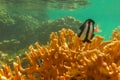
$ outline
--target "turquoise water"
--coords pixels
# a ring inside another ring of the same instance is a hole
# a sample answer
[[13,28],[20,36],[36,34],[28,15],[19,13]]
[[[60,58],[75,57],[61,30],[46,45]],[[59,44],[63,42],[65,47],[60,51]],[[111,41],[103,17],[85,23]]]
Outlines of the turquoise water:
[[96,24],[99,24],[100,25],[100,29],[103,31],[101,33],[97,33],[100,35],[105,37],[105,41],[106,40],[110,39],[112,32],[112,30],[119,26],[120,24],[120,10],[119,6],[120,4],[120,0],[98,0],[100,1],[96,0],[88,0],[93,4],[88,5],[78,9],[76,9],[72,11],[63,10],[49,9],[49,18],[53,20],[54,19],[60,18],[64,16],[72,16],[76,18],[76,19],[82,21],[80,22],[84,22],[87,18],[91,18],[91,19],[95,20]]

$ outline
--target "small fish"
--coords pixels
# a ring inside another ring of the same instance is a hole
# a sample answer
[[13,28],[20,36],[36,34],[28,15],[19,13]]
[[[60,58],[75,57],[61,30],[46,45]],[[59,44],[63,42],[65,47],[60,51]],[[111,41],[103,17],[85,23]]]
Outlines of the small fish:
[[83,42],[87,42],[90,43],[92,41],[90,41],[94,36],[94,32],[100,32],[102,30],[99,30],[99,26],[97,25],[98,26],[94,28],[94,24],[95,24],[94,20],[90,19],[88,19],[80,26],[79,30],[80,30],[78,34],[78,38],[79,36],[81,38]]
[[43,64],[43,60],[39,57],[36,61],[39,67]]

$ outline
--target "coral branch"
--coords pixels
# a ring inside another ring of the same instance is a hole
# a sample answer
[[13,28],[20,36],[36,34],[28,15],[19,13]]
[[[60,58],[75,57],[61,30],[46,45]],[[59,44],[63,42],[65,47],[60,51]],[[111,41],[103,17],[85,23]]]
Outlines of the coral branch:
[[[83,43],[79,37],[71,30],[70,29],[66,30],[67,29],[63,29],[58,32],[55,32],[51,33],[50,37],[50,41],[46,48],[46,46],[42,46],[37,42],[35,43],[35,47],[31,45],[29,48],[29,52],[25,52],[26,56],[22,59],[21,60],[19,56],[17,56],[17,61],[19,62],[15,62],[13,63],[14,67],[14,75],[11,69],[8,65],[3,65],[3,67],[0,71],[0,79],[5,80],[120,80],[120,59],[119,61],[120,55],[120,49],[119,51],[120,45],[119,37],[120,35],[116,32],[114,32],[113,35],[114,39],[111,40],[106,42],[102,42],[103,38],[99,36],[97,36],[93,39],[91,43]],[[26,62],[27,60],[27,65],[25,68],[23,64],[25,58]]]

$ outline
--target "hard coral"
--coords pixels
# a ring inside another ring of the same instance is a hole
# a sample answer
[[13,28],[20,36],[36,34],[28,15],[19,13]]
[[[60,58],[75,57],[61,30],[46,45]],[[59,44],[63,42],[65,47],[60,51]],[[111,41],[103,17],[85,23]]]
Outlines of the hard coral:
[[9,67],[7,65],[3,67],[0,71],[0,75],[1,79],[3,78],[11,80],[120,80],[120,61],[119,59],[120,55],[119,46],[120,48],[120,43],[118,39],[120,35],[116,36],[113,37],[117,39],[115,41],[113,38],[113,40],[106,42],[102,42],[103,38],[99,36],[97,36],[93,39],[91,43],[83,43],[79,37],[71,30],[70,29],[66,30],[67,29],[62,29],[59,33],[55,32],[51,33],[50,38],[51,39],[49,43],[48,42],[48,47],[42,46],[37,42],[35,43],[36,47],[32,46],[32,45],[29,47],[30,51],[28,52],[26,52],[26,56],[27,57],[23,58],[29,62],[27,67],[25,69],[21,63],[25,61],[19,58],[21,57],[17,56],[17,58],[18,62],[14,62],[14,68],[15,74],[13,74],[13,73]]

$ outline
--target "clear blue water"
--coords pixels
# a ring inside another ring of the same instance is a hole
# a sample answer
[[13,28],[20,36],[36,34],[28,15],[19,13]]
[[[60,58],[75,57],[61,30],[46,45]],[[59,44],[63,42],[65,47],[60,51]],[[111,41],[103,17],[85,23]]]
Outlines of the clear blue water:
[[100,28],[102,31],[101,33],[97,33],[100,35],[104,37],[106,41],[107,40],[110,39],[112,32],[112,30],[119,26],[120,24],[120,10],[119,6],[120,4],[120,0],[98,0],[100,1],[96,0],[88,0],[93,4],[88,5],[85,7],[73,10],[74,11],[61,10],[53,9],[49,9],[49,19],[53,20],[54,19],[60,18],[64,16],[72,16],[76,18],[76,19],[82,21],[80,22],[84,22],[87,18],[91,18],[91,19],[95,20],[96,24],[100,24]]

